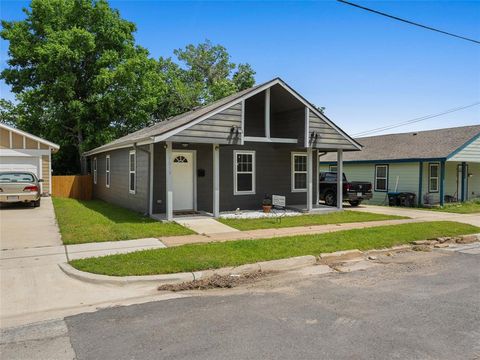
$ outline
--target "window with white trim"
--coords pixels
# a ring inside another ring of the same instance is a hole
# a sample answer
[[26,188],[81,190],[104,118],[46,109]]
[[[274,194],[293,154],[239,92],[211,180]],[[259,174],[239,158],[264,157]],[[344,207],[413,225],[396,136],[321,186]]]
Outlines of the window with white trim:
[[302,192],[307,190],[307,154],[303,153],[292,153],[291,162],[291,184],[292,192]]
[[384,192],[388,191],[388,165],[375,165],[375,183],[374,190]]
[[439,163],[429,163],[429,180],[428,184],[430,193],[434,193],[439,191]]
[[130,152],[129,150],[129,193],[134,194],[135,194],[136,190],[136,152],[135,150],[131,150]]
[[111,181],[110,174],[110,155],[106,155],[106,163],[105,167],[106,175],[106,187],[109,188],[110,186],[110,179]]
[[255,151],[234,151],[234,195],[255,194]]
[[97,158],[95,158],[97,157],[93,158],[93,166],[92,164],[93,170],[93,182],[96,186],[97,182]]

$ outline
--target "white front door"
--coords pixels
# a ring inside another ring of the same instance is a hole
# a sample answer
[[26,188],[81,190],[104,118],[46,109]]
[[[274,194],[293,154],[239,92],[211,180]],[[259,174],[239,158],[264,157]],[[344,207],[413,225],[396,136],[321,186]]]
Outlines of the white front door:
[[192,152],[172,151],[172,172],[173,194],[173,211],[186,210],[194,210],[194,157]]

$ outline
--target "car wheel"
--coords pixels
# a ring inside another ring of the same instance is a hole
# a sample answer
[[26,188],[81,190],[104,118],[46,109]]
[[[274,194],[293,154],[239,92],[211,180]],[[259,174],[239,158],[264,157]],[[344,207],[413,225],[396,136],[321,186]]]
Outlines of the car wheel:
[[40,199],[38,200],[33,202],[33,207],[40,207]]
[[325,204],[328,206],[335,206],[336,204],[336,194],[332,192],[327,192],[325,195]]
[[356,206],[360,205],[360,201],[349,201],[350,205],[353,207],[358,207]]

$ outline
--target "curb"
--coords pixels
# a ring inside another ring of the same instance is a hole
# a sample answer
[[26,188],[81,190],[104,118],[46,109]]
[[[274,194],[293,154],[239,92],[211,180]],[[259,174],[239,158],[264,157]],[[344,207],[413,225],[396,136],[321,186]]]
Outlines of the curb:
[[58,264],[61,270],[67,275],[78,280],[90,283],[123,286],[133,284],[153,284],[157,285],[168,284],[175,284],[208,278],[214,275],[219,275],[242,274],[258,271],[285,271],[317,264],[315,256],[308,255],[284,259],[268,261],[251,264],[247,264],[236,267],[232,267],[201,271],[159,275],[129,276],[121,277],[95,274],[78,270],[67,263],[62,263]]
[[319,257],[319,263],[328,265],[334,263],[351,260],[358,260],[363,259],[364,253],[356,248],[352,250],[341,251],[330,253],[321,253]]

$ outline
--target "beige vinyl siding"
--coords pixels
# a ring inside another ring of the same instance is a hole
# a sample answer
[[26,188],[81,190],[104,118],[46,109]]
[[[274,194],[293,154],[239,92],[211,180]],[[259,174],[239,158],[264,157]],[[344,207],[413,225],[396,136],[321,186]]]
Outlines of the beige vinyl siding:
[[480,163],[480,137],[479,137],[456,154],[447,160],[452,161],[461,161],[470,162],[468,161]]
[[6,130],[7,129],[0,128],[0,148],[10,148],[10,131]]
[[41,177],[44,181],[42,185],[43,194],[44,193],[49,193],[50,191],[50,163],[49,156],[47,155],[42,155],[42,172]]
[[[388,165],[388,191],[386,192],[373,191],[373,195],[371,200],[364,203],[388,205],[387,193],[395,191],[396,182],[398,177],[398,183],[397,192],[408,192],[415,193],[417,197],[418,195],[419,166],[417,162],[399,163],[377,162],[379,163],[372,163],[356,164],[344,163],[344,172],[348,181],[367,181],[372,183],[372,188],[374,187],[375,173],[375,165],[380,164],[384,164]],[[329,171],[329,164],[322,164],[320,167],[320,171]]]
[[169,141],[180,142],[214,143],[223,144],[237,144],[240,140],[240,136],[232,135],[231,131],[232,127],[236,127],[241,130],[242,114],[242,104],[238,103],[218,113],[211,116],[195,125],[188,128],[169,138]]
[[23,136],[20,135],[13,132],[12,133],[12,148],[15,149],[23,149]]

